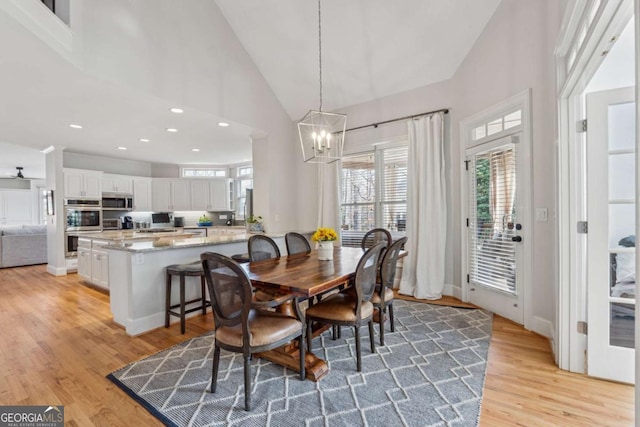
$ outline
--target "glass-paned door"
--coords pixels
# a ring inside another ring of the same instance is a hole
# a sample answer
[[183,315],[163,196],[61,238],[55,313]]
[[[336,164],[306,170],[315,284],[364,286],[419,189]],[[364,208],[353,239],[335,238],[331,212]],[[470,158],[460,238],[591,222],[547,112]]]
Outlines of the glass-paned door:
[[634,383],[635,331],[636,301],[635,224],[635,114],[634,87],[592,93],[587,95],[587,115],[588,121],[587,144],[587,207],[588,223],[587,246],[588,315],[588,375],[630,383]]
[[489,142],[468,150],[466,158],[469,182],[468,250],[469,294],[469,301],[521,324],[523,323],[522,294],[519,286],[523,241],[521,231],[524,225],[519,221],[520,211],[518,200],[521,184],[518,173],[519,155],[518,144],[519,136],[515,135]]

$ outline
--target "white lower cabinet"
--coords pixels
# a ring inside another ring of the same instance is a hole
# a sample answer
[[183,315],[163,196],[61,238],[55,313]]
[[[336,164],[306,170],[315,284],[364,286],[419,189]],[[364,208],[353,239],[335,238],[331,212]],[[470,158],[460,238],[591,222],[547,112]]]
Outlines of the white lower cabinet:
[[94,249],[92,249],[92,255],[91,259],[92,269],[92,277],[91,282],[97,286],[101,287],[105,289],[109,289],[108,260],[108,253],[105,251]]
[[85,280],[91,282],[91,249],[89,248],[78,247],[77,254],[77,274]]
[[105,289],[109,289],[108,261],[109,259],[107,251],[101,249],[101,245],[107,244],[109,242],[86,239],[79,239],[78,252],[78,274],[86,281],[92,284]]

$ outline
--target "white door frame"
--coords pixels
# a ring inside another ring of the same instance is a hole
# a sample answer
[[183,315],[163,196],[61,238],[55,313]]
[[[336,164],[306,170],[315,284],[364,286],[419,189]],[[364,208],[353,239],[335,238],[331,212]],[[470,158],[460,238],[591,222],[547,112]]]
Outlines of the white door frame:
[[[475,127],[517,109],[522,111],[522,125],[492,135],[490,139],[498,139],[508,135],[522,134],[520,142],[524,160],[523,165],[518,165],[518,173],[523,181],[524,194],[518,196],[518,202],[522,209],[521,223],[526,225],[519,233],[523,239],[523,257],[525,261],[522,273],[522,281],[519,285],[523,295],[523,309],[524,327],[531,330],[533,324],[532,311],[532,289],[531,284],[533,260],[532,251],[532,210],[531,149],[532,145],[531,96],[531,90],[527,89],[502,102],[464,119],[460,123],[460,136],[461,146],[459,162],[463,165],[467,155],[467,148],[486,142],[488,138],[483,139],[476,143],[472,138],[472,132]],[[460,220],[461,232],[461,255],[462,301],[469,301],[469,285],[466,281],[468,270],[468,241],[467,237],[468,197],[469,192],[466,167],[461,167],[460,183],[465,183],[461,187],[461,215]],[[549,334],[545,329],[544,334]]]
[[582,192],[584,176],[583,160],[584,152],[584,134],[577,132],[577,123],[584,118],[584,90],[604,59],[603,52],[608,51],[616,40],[612,37],[619,35],[633,13],[633,0],[588,0],[571,0],[567,7],[555,52],[556,62],[558,109],[558,233],[559,242],[557,313],[557,346],[554,350],[556,362],[561,369],[582,373],[586,373],[586,335],[578,332],[578,322],[586,320],[587,311],[586,300],[586,274],[583,267],[586,254],[586,236],[577,233],[577,221],[586,220],[585,196]]

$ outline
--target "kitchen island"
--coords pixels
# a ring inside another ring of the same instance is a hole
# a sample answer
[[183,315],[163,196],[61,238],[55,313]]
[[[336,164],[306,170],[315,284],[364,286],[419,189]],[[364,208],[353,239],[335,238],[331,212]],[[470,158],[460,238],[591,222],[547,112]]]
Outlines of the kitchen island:
[[[207,251],[219,253],[229,256],[247,252],[247,244],[250,234],[220,234],[209,237],[162,236],[152,240],[138,241],[132,240],[113,241],[101,247],[108,253],[108,270],[111,312],[116,323],[125,327],[127,334],[136,335],[164,326],[165,306],[165,268],[170,265],[194,262],[200,260],[200,254]],[[197,298],[200,291],[199,278],[187,277],[186,296],[187,301]],[[269,235],[275,240],[284,255],[286,252],[283,234]],[[173,305],[179,301],[179,286],[173,286],[171,300]]]

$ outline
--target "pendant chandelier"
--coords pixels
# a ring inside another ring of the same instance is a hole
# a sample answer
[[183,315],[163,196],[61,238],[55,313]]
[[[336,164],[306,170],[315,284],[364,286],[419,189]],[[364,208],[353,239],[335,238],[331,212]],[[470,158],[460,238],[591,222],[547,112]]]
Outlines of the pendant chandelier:
[[318,0],[319,66],[319,110],[310,110],[298,124],[299,137],[301,144],[304,162],[311,163],[331,163],[341,159],[343,150],[344,137],[346,128],[346,114],[330,113],[322,111],[322,54],[321,9],[320,0]]

